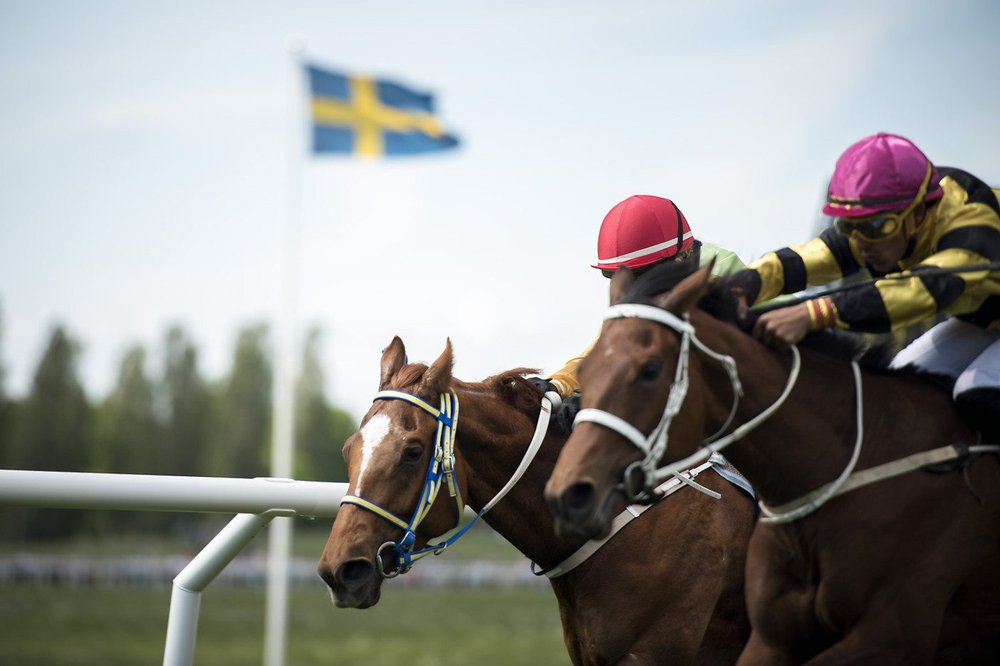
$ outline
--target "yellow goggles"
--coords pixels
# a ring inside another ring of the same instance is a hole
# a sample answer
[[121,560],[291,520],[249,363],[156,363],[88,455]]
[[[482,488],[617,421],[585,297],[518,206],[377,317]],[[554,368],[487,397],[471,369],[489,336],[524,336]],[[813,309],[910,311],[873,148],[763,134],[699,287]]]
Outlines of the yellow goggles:
[[905,217],[911,210],[907,209],[904,213],[886,213],[864,219],[838,218],[835,223],[835,227],[838,233],[847,237],[854,236],[859,237],[869,242],[876,242],[888,239],[893,236],[902,228]]
[[904,210],[895,212],[882,212],[863,218],[837,218],[834,225],[837,232],[845,236],[859,237],[868,242],[877,242],[891,238],[903,228],[905,220],[922,201],[926,195],[932,173],[932,165],[928,163],[927,172],[921,186],[913,200]]

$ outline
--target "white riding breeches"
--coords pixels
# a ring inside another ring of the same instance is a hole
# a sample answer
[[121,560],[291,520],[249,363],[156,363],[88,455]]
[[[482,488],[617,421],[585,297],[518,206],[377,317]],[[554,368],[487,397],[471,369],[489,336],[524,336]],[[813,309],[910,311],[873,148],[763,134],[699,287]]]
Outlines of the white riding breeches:
[[955,378],[953,398],[971,389],[991,388],[1000,390],[1000,331],[990,331],[955,318],[950,318],[938,324],[916,339],[899,353],[889,366],[896,369],[910,364],[927,371]]

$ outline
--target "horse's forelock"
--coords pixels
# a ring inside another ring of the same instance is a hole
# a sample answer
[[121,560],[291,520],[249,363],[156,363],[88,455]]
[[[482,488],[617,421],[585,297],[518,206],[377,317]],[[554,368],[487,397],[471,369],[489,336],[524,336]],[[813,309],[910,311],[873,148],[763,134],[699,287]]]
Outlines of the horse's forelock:
[[390,381],[390,387],[397,390],[410,388],[418,384],[422,379],[428,369],[427,365],[420,363],[416,363],[406,365],[399,369],[395,374]]

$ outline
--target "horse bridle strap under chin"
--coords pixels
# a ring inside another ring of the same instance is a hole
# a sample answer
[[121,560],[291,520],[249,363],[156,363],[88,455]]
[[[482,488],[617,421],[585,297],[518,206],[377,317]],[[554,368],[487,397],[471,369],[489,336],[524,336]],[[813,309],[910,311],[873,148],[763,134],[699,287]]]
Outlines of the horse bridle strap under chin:
[[[486,513],[491,509],[516,485],[536,455],[547,432],[552,410],[550,398],[542,397],[539,416],[532,439],[518,466],[503,488],[464,526],[445,541],[414,550],[417,529],[430,510],[440,488],[442,473],[447,481],[450,493],[456,500],[457,513],[455,528],[460,525],[464,508],[454,466],[454,441],[458,423],[459,401],[454,391],[441,395],[441,409],[436,409],[417,396],[400,391],[386,390],[376,393],[374,400],[401,400],[414,405],[435,417],[438,422],[435,437],[435,450],[430,462],[420,498],[409,523],[374,503],[355,495],[345,495],[340,504],[352,504],[376,514],[404,530],[404,536],[398,541],[385,542],[376,553],[375,562],[381,577],[392,578],[408,571],[416,560],[431,554],[437,555],[460,538]],[[391,546],[395,555],[395,569],[386,572],[382,560],[382,552]]]

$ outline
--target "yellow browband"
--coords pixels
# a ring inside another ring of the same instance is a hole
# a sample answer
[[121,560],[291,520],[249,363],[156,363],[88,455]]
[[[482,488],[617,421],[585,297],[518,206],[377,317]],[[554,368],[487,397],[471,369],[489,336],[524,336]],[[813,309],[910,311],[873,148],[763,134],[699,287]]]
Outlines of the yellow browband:
[[374,400],[400,400],[411,404],[434,416],[438,423],[435,435],[434,452],[427,471],[420,497],[409,523],[376,504],[357,495],[345,495],[340,504],[351,504],[369,511],[385,519],[403,530],[405,535],[394,545],[397,569],[392,575],[408,570],[414,560],[434,551],[428,548],[418,552],[413,551],[418,527],[429,513],[440,489],[443,476],[456,505],[456,527],[460,524],[464,507],[455,474],[454,443],[460,404],[453,390],[440,396],[441,406],[439,410],[417,396],[396,390],[384,390],[376,393]]

